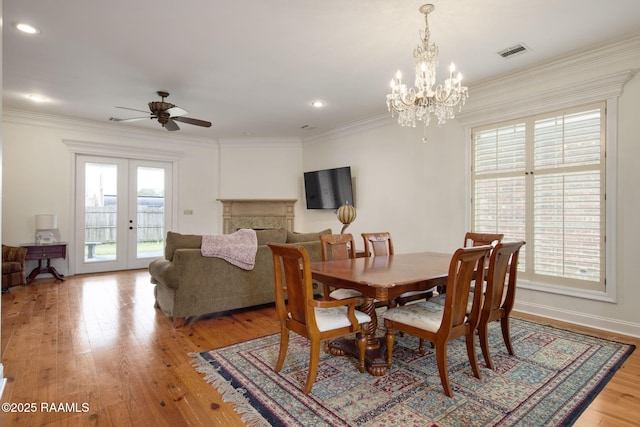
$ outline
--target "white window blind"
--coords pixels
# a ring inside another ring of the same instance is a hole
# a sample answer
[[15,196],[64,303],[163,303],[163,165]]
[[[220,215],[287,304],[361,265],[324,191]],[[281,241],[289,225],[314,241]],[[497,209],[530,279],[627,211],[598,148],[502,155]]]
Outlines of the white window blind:
[[473,129],[472,216],[474,232],[502,232],[507,240],[523,239],[528,242],[521,253],[520,272],[522,278],[543,283],[603,291],[605,284],[605,232],[605,195],[604,104],[598,104],[567,111],[559,112]]

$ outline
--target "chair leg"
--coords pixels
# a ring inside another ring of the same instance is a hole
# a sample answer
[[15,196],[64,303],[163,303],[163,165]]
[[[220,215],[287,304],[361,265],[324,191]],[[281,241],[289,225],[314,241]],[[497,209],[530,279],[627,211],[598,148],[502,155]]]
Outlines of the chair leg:
[[[420,355],[424,355],[425,353],[424,343],[424,339],[420,338],[419,341],[419,351]],[[433,346],[433,343],[432,344]]]
[[320,351],[320,342],[311,339],[310,346],[310,356],[309,369],[306,384],[304,390],[305,395],[310,393],[316,378],[317,373],[317,369],[319,361]]
[[324,284],[323,285],[323,296],[325,300],[329,300],[331,299],[329,295],[331,291],[328,285]]
[[437,364],[441,380],[445,395],[449,397],[453,397],[453,394],[448,375],[447,362],[447,342],[444,340],[440,340],[436,339],[436,354]]
[[504,341],[508,351],[510,355],[515,355],[510,336],[510,326],[509,317],[507,316],[508,317],[503,317],[501,320],[501,327]]
[[476,352],[475,345],[475,329],[469,329],[466,335],[466,341],[468,357],[472,368],[473,373],[476,378],[481,379],[481,377],[478,365]]
[[393,330],[391,327],[387,327],[385,336],[386,342],[385,340],[386,348],[386,356],[387,368],[389,369],[391,368],[392,360],[392,355],[394,343],[394,335]]
[[289,335],[289,331],[282,327],[281,331],[279,354],[275,369],[276,373],[281,371],[286,355],[288,349]]
[[489,352],[488,343],[488,324],[487,322],[479,324],[478,329],[478,333],[483,357],[488,368],[493,370],[494,366]]

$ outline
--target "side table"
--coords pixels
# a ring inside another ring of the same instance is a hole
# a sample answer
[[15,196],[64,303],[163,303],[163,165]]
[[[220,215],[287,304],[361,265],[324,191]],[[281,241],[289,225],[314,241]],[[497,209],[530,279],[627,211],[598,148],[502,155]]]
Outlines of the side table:
[[[64,275],[60,274],[51,264],[51,259],[61,258],[66,259],[67,243],[61,242],[48,244],[27,243],[19,245],[22,247],[27,248],[26,260],[38,260],[38,266],[32,270],[27,279],[27,284],[31,283],[40,273],[48,273],[52,274],[54,278],[61,281],[65,280]],[[47,260],[46,267],[41,264],[43,260]]]

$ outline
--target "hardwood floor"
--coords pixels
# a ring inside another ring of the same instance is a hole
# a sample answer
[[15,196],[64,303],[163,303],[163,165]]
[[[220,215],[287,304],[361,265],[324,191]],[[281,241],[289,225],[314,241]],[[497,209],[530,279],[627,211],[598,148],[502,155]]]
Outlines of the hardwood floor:
[[[31,286],[11,288],[11,293],[2,295],[2,359],[7,385],[0,401],[15,404],[35,404],[35,412],[0,412],[0,426],[130,426],[139,425],[176,426],[243,426],[240,418],[211,385],[207,384],[191,365],[189,353],[203,351],[278,332],[278,324],[271,306],[213,316],[175,330],[170,320],[154,307],[153,290],[146,270],[133,271],[70,277],[62,283],[47,279],[36,280]],[[575,426],[637,426],[640,416],[640,350],[634,352],[585,412]],[[640,345],[640,339],[617,337],[623,340]],[[49,411],[44,411],[42,405],[48,405]],[[603,333],[606,338],[613,334]]]

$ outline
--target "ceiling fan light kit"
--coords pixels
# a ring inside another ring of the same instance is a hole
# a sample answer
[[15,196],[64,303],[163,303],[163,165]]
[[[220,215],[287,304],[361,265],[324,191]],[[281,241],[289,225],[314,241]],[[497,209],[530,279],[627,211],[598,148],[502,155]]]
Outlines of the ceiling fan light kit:
[[125,122],[137,121],[147,119],[156,119],[167,131],[176,131],[180,129],[176,121],[179,122],[204,127],[210,127],[212,123],[207,121],[185,117],[189,112],[171,103],[164,101],[170,94],[165,91],[157,91],[158,96],[162,97],[161,101],[152,101],[148,103],[150,114],[142,110],[124,107],[115,107],[124,109],[142,112],[149,115],[141,117],[136,117],[123,119],[111,117],[110,121]]

